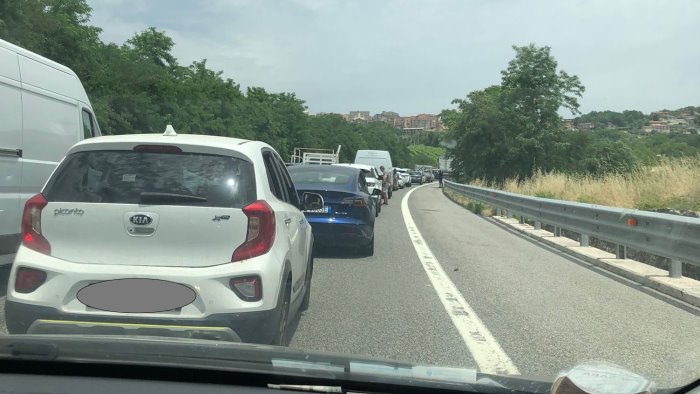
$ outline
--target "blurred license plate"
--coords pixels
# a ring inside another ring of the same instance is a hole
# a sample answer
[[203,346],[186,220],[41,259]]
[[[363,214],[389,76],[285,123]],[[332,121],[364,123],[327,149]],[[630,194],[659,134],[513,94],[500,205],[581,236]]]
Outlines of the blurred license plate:
[[316,213],[331,213],[331,207],[329,206],[324,206],[323,208],[316,210],[306,210],[303,212]]

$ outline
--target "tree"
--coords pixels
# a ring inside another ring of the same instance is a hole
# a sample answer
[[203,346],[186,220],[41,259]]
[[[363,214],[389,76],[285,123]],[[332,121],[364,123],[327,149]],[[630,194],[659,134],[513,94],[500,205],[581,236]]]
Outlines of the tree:
[[146,30],[135,35],[127,41],[127,44],[137,57],[148,61],[161,67],[173,67],[177,65],[177,61],[171,53],[170,54],[175,42],[162,31],[157,31],[155,27],[151,27]]
[[607,141],[597,141],[588,145],[585,149],[584,158],[579,163],[578,172],[596,175],[602,175],[608,173],[618,173],[622,174],[629,173],[637,168],[637,162],[630,148],[624,143],[620,141],[613,142]]
[[531,44],[523,47],[513,46],[517,56],[509,62],[507,69],[502,71],[503,103],[502,112],[510,119],[518,146],[518,164],[515,175],[522,177],[529,177],[536,168],[546,172],[553,168],[552,163],[556,161],[557,151],[564,148],[561,144],[562,120],[558,113],[560,108],[568,109],[573,115],[579,113],[578,99],[585,90],[578,77],[557,69],[558,65],[548,47],[538,47]]
[[457,145],[450,153],[454,158],[453,167],[457,167],[457,173],[467,179],[478,178],[500,181],[510,177],[530,177],[535,170],[549,171],[561,162],[561,154],[567,150],[567,143],[562,137],[563,133],[562,120],[557,111],[563,107],[576,114],[579,107],[578,101],[585,89],[577,77],[557,69],[557,62],[550,53],[550,47],[537,47],[532,44],[524,47],[513,47],[516,53],[515,57],[502,72],[502,84],[470,93],[465,100],[454,100],[453,104],[458,104],[457,112],[443,112],[451,131],[449,137],[457,141]]

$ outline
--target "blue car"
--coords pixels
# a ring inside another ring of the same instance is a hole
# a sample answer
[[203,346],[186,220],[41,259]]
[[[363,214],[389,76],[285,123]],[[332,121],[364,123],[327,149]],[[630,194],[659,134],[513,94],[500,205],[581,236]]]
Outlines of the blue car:
[[[299,195],[309,191],[322,195],[324,202],[323,208],[313,211],[303,211],[311,226],[316,246],[338,246],[359,248],[363,254],[371,256],[374,251],[374,226],[376,214],[376,207],[368,190],[364,174],[360,169],[351,167],[331,165],[301,165],[287,168]],[[374,193],[382,193],[377,188]]]

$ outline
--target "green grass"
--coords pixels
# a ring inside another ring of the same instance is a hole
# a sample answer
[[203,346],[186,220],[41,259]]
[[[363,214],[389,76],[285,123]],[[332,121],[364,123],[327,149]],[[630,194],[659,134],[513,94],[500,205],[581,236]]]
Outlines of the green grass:
[[467,198],[457,193],[447,189],[443,189],[443,193],[450,199],[475,214],[485,216],[492,216],[493,212],[490,207],[480,202],[475,201]]

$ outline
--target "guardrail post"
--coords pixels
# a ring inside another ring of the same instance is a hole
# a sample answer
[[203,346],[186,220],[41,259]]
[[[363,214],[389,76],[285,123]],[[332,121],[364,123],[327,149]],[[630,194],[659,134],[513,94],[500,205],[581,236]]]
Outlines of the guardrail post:
[[502,210],[499,208],[496,209],[496,214],[498,217],[502,217]]
[[669,271],[669,276],[673,278],[678,278],[682,277],[682,262],[678,260],[671,260],[671,263]]
[[627,258],[626,251],[626,246],[622,245],[617,245],[616,258],[619,259],[625,259]]
[[581,234],[580,237],[580,246],[584,247],[588,247],[589,245],[589,236],[585,234]]
[[552,234],[556,237],[561,237],[561,227],[557,226],[555,226],[554,229],[554,234]]
[[534,225],[534,229],[537,230],[541,230],[541,222],[539,221],[535,221]]
[[519,215],[519,222],[520,224],[524,224],[525,223],[525,219],[523,215]]

